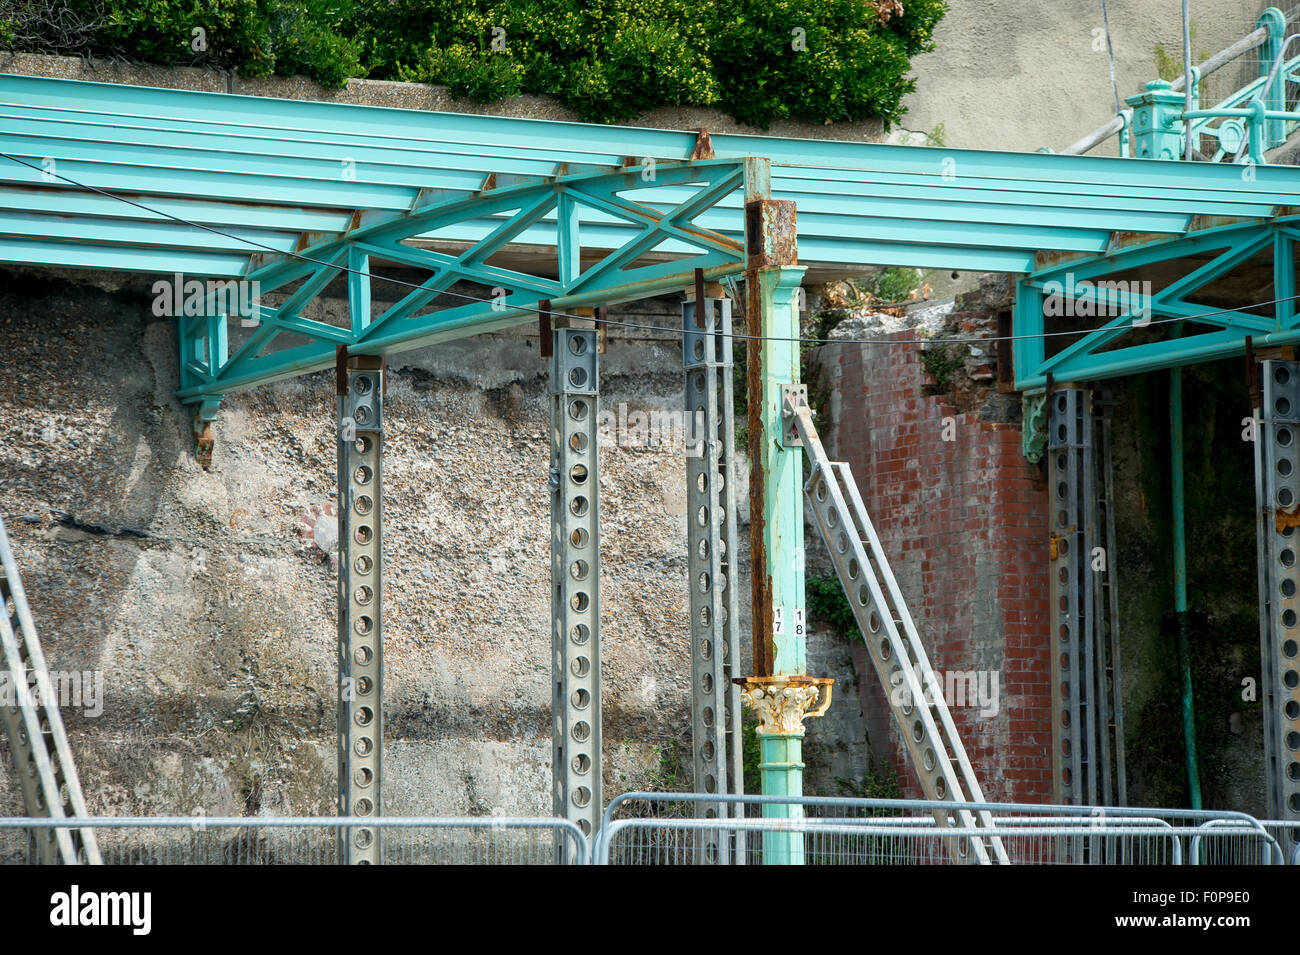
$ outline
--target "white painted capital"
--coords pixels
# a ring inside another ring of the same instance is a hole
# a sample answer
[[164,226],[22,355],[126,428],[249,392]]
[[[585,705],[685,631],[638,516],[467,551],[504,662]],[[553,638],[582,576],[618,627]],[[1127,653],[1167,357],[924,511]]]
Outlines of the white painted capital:
[[793,675],[791,676],[753,677],[738,679],[744,704],[754,711],[759,719],[758,733],[766,735],[802,735],[804,731],[803,720],[820,716],[825,713],[831,702],[832,679]]

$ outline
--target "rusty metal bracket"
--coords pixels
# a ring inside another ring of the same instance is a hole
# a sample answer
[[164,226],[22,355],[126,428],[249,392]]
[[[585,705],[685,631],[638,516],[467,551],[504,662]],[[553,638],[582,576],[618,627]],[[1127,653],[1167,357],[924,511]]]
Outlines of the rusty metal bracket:
[[1059,534],[1052,532],[1049,537],[1049,556],[1051,560],[1057,560],[1059,551],[1058,548],[1058,542],[1066,539],[1076,532],[1078,529],[1077,525],[1071,525],[1068,529]]
[[1245,343],[1246,377],[1249,396],[1252,409],[1256,410],[1261,407],[1262,389],[1260,378],[1260,369],[1254,347],[1253,337],[1247,335]]
[[540,356],[544,358],[551,358],[553,354],[552,348],[553,342],[552,337],[551,306],[550,300],[543,300],[538,303],[538,321]]
[[711,160],[716,158],[710,135],[707,129],[701,127],[696,130],[697,134],[696,142],[691,156],[691,160]]
[[797,220],[796,203],[786,200],[756,199],[745,203],[747,270],[797,266]]
[[210,422],[196,422],[196,437],[195,454],[199,465],[206,469],[211,466],[214,447],[214,438]]
[[799,408],[808,406],[808,397],[807,386],[803,384],[781,384],[782,446],[789,448],[803,448],[804,444],[796,424],[796,415]]

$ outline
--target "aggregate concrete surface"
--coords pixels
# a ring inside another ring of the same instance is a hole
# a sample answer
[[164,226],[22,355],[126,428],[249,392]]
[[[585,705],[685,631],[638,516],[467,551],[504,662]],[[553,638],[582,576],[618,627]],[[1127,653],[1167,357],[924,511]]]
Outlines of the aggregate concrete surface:
[[[304,512],[335,497],[334,373],[324,372],[228,395],[216,420],[213,465],[206,471],[195,461],[189,418],[175,397],[177,365],[174,331],[149,308],[148,278],[13,269],[0,274],[0,343],[7,371],[0,385],[0,502],[51,668],[104,672],[102,716],[89,707],[63,709],[91,813],[319,814],[334,811],[336,577],[325,555],[300,530]],[[385,812],[392,814],[550,814],[549,426],[544,362],[538,355],[535,329],[522,329],[389,356],[385,448]],[[614,446],[601,456],[605,779],[606,795],[635,788],[690,789],[684,470],[681,446]],[[602,363],[602,407],[673,411],[682,406],[680,347],[674,335],[632,331],[640,340],[612,340]],[[853,775],[865,749],[829,739],[824,771]],[[22,801],[7,775],[0,772],[0,809],[20,815]],[[815,633],[810,658],[847,665],[848,649],[820,647]],[[740,578],[742,647],[748,666],[748,573]],[[679,306],[663,299],[638,305],[662,310],[656,324],[672,326]],[[810,771],[821,759],[814,730],[809,739]]]

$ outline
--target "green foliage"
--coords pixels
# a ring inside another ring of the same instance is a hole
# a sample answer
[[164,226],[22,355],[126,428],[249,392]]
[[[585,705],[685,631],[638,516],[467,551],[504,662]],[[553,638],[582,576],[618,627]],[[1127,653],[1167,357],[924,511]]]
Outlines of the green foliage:
[[735,447],[747,455],[749,434],[748,417],[748,384],[747,373],[748,351],[748,339],[733,339],[733,353],[734,435]]
[[[1153,50],[1157,74],[1160,79],[1171,81],[1184,74],[1184,68],[1180,41],[1179,47],[1174,53],[1169,52],[1163,44],[1156,44]],[[1197,25],[1194,20],[1189,23],[1188,31],[1192,43],[1195,44],[1197,36]],[[1209,58],[1209,51],[1202,49],[1195,57],[1198,64]]]
[[[901,799],[903,795],[896,771],[891,763],[872,759],[868,767],[867,773],[862,779],[855,781],[836,776],[836,782],[842,796],[867,799]],[[874,809],[872,810],[858,810],[856,814],[864,816],[885,816],[890,814],[889,810]]]
[[903,267],[890,267],[884,269],[871,281],[865,283],[863,287],[883,303],[907,301],[911,292],[920,285],[920,274],[916,269]]
[[761,793],[762,789],[760,764],[762,760],[761,743],[757,734],[758,719],[747,709],[742,715],[742,760],[744,791],[748,793]]
[[682,758],[681,743],[672,741],[653,749],[659,761],[654,769],[650,770],[646,778],[646,786],[649,791],[681,791],[684,785],[689,790],[690,780],[686,778],[691,770]]
[[934,347],[927,347],[921,353],[921,361],[927,373],[936,379],[935,384],[929,388],[931,394],[947,394],[951,391],[953,374],[962,367],[970,351],[966,345],[945,345]]
[[902,117],[902,98],[915,88],[915,81],[906,77],[910,56],[931,48],[930,33],[947,7],[939,0],[910,0],[905,14],[882,23],[872,4],[854,0],[715,0],[713,43],[715,66],[721,90],[720,105],[741,122],[765,128],[773,119],[798,118],[821,122],[850,122],[879,117],[889,126]]
[[[342,86],[350,76],[365,76],[360,44],[350,35],[356,10],[352,0],[106,0],[104,20],[95,24],[95,35],[87,45],[87,51],[168,65],[205,64],[236,70],[243,76],[308,74],[327,86]],[[60,14],[85,23],[92,13],[88,0],[45,0],[43,6],[62,8]]]
[[809,613],[829,624],[840,637],[860,642],[864,638],[856,623],[852,610],[839,579],[832,575],[826,576],[810,574],[805,579],[806,604]]
[[[910,56],[932,48],[932,30],[947,8],[943,0],[906,0],[898,14],[893,0],[107,0],[107,22],[99,29],[90,51],[165,64],[209,63],[252,76],[305,74],[328,86],[342,86],[351,75],[445,84],[455,96],[486,102],[523,93],[551,93],[589,122],[621,122],[662,106],[717,106],[744,122],[765,128],[774,119],[797,118],[818,122],[881,119],[888,125],[902,117],[902,98],[915,87],[907,75]],[[4,7],[40,5],[85,12],[93,0],[0,0],[0,39],[16,34]],[[51,44],[58,46],[58,18],[45,17]],[[199,29],[205,42],[191,46]]]

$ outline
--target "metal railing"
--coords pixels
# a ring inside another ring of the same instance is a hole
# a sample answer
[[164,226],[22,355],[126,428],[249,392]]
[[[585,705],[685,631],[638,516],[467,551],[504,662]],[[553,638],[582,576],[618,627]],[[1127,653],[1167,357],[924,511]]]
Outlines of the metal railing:
[[[682,864],[709,861],[702,847],[727,836],[739,861],[762,863],[765,832],[796,833],[806,864],[859,864],[938,865],[961,861],[967,832],[961,827],[939,829],[937,817],[964,809],[990,812],[993,832],[1002,838],[1010,864],[1279,864],[1285,861],[1275,834],[1248,813],[1117,807],[1093,807],[916,800],[861,799],[844,797],[707,797],[694,794],[628,793],[610,802],[592,849],[597,864]],[[746,819],[692,820],[691,804],[705,800],[744,803]],[[762,818],[763,806],[796,806],[803,818]]]
[[[387,817],[365,820],[354,817],[146,817],[0,818],[0,864],[32,864],[40,861],[39,842],[47,832],[74,826],[94,831],[105,864],[124,865],[186,864],[217,865],[337,864],[348,832],[360,826],[378,831],[381,861],[388,864],[536,864],[683,865],[716,863],[716,847],[725,841],[733,862],[752,864],[795,858],[809,865],[946,865],[961,861],[972,840],[997,835],[1011,864],[1132,865],[1300,865],[1300,844],[1284,855],[1297,829],[1296,821],[1260,821],[1245,813],[1122,807],[1092,807],[920,800],[716,795],[632,792],[611,801],[591,845],[574,823],[556,818],[478,817]],[[742,817],[695,818],[696,805],[727,802],[741,806]],[[987,812],[991,823],[977,827],[959,825],[958,811]],[[793,817],[763,816],[777,807]]]
[[95,831],[103,863],[113,865],[259,865],[332,864],[341,862],[340,833],[359,827],[376,830],[384,864],[410,864],[586,864],[589,860],[588,842],[575,823],[555,818],[481,817],[460,818],[436,817],[303,817],[259,818],[190,816],[186,817],[87,817],[75,819],[0,818],[0,864],[31,864],[39,860],[35,848],[40,831],[75,826]]
[[[995,826],[940,826],[932,819],[894,819],[760,818],[711,820],[634,818],[615,821],[598,843],[594,864],[698,864],[705,834],[715,840],[727,836],[749,836],[741,842],[747,864],[763,864],[767,851],[767,838],[773,834],[796,838],[799,857],[807,865],[943,865],[952,863],[971,839],[987,838],[992,833],[1002,840],[1010,864],[1084,864],[1072,856],[1082,845],[1086,851],[1109,853],[1115,864],[1181,865],[1184,857],[1179,832],[1164,820],[1120,820],[1099,827],[1084,820],[998,820]],[[780,846],[783,857],[791,853],[788,845]]]
[[[1216,162],[1240,162],[1246,155],[1256,164],[1264,162],[1264,152],[1283,144],[1300,120],[1291,88],[1300,81],[1300,55],[1287,60],[1286,53],[1298,34],[1275,36],[1266,24],[1173,79],[1169,85],[1170,92],[1185,92],[1188,74],[1192,79],[1191,108],[1182,110],[1181,117],[1186,121],[1183,134],[1191,142],[1196,158]],[[1277,49],[1268,53],[1269,69],[1259,77],[1241,86],[1215,104],[1200,109],[1195,104],[1205,93],[1203,80],[1246,54],[1276,40]],[[1061,151],[1065,155],[1082,155],[1120,133],[1120,156],[1129,156],[1134,110],[1126,109]],[[1284,15],[1273,9],[1261,19],[1261,24],[1271,22],[1284,33],[1296,28],[1295,9]],[[1201,152],[1203,137],[1212,143],[1207,155]]]

